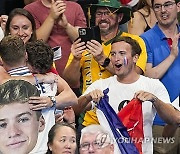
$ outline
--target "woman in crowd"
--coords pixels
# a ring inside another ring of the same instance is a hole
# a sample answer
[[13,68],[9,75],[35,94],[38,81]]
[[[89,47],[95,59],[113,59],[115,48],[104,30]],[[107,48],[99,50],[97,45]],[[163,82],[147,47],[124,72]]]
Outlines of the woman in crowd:
[[55,154],[68,153],[75,154],[77,146],[76,141],[76,131],[74,127],[70,124],[66,123],[56,123],[51,129],[49,132],[48,137],[48,150],[46,154]]
[[[18,36],[23,40],[26,45],[27,42],[31,42],[37,40],[36,33],[36,27],[34,17],[26,10],[21,8],[17,8],[13,10],[12,10],[9,15],[8,18],[5,28],[5,36],[10,35],[14,35]],[[57,74],[59,74],[53,66],[50,71],[51,72]]]
[[[29,41],[33,41],[36,40],[36,35],[35,22],[33,16],[27,11],[21,8],[17,8],[13,10],[12,10],[7,18],[1,16],[1,20],[3,20],[3,25],[5,32],[5,36],[10,35],[16,35],[20,37],[24,42],[25,43]],[[2,66],[1,61],[0,64],[0,75],[1,73],[0,80],[0,84],[11,78],[10,76]],[[32,83],[34,83],[34,77],[28,77],[30,78],[26,79]],[[38,76],[38,78],[41,82],[40,77],[40,76]],[[15,77],[18,78],[20,77]],[[42,78],[44,78],[43,76]]]
[[12,10],[8,17],[8,18],[5,29],[5,36],[10,35],[8,34],[19,36],[26,44],[29,41],[35,41],[37,39],[36,36],[36,29],[35,22],[33,17],[29,12],[24,9],[20,8],[15,8],[17,9]]
[[149,0],[139,0],[138,4],[137,5],[137,10],[133,13],[134,17],[129,21],[128,26],[128,32],[132,34],[139,35],[140,35],[154,26],[157,20],[155,16],[154,12],[151,6],[151,1]]

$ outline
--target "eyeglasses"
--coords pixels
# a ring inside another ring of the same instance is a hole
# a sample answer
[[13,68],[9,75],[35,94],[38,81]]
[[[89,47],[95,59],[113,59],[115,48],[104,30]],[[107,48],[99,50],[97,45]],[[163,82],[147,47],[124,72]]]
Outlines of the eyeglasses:
[[104,148],[110,144],[111,144],[111,140],[110,136],[106,133],[99,133],[96,137],[95,141],[91,142],[92,143],[88,142],[85,142],[80,145],[81,150],[85,151],[89,150],[91,144],[94,150],[95,150],[99,149]]
[[174,4],[177,4],[175,2],[167,1],[169,2],[165,2],[164,4],[155,4],[154,7],[153,7],[155,12],[157,12],[161,10],[162,10],[162,8],[163,6],[165,10],[172,9]]
[[106,18],[107,17],[111,16],[116,13],[119,9],[114,10],[113,13],[107,6],[107,10],[109,10],[104,12],[97,11],[96,13],[96,17],[102,17],[103,14]]
[[80,145],[81,150],[85,151],[89,150],[90,146],[91,144],[94,150],[95,150],[99,149],[104,148],[110,144],[111,143],[103,142],[98,141],[100,142],[97,141],[95,141],[91,143],[87,142],[85,142]]
[[107,12],[96,12],[96,17],[102,17],[103,14],[106,18],[107,17],[111,15],[111,12],[105,11]]

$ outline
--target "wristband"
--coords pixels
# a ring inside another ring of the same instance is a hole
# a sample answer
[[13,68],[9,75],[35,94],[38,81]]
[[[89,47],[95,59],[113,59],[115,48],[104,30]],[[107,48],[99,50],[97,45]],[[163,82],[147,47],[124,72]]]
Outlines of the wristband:
[[101,66],[105,68],[106,67],[109,65],[110,61],[110,59],[109,58],[105,58],[105,59],[102,65]]

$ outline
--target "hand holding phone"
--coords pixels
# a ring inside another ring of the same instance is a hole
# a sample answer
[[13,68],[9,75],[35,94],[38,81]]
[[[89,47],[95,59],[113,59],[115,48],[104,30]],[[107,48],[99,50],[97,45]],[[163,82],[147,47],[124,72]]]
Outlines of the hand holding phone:
[[79,38],[81,38],[81,41],[86,43],[87,41],[94,40],[99,41],[97,42],[101,43],[101,39],[100,30],[99,26],[92,26],[94,27],[81,28],[80,27],[78,31],[79,33]]
[[56,109],[55,112],[55,121],[58,122],[63,122],[63,116],[64,118],[63,114],[63,110]]

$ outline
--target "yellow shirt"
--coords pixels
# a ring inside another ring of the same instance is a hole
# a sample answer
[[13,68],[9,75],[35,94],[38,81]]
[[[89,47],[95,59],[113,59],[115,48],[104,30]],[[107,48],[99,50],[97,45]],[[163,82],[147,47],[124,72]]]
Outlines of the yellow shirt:
[[[112,76],[112,74],[98,64],[93,57],[94,56],[86,51],[82,54],[82,57],[80,62],[80,66],[82,70],[81,71],[83,79],[83,88],[82,92],[84,92],[88,87],[90,85],[95,81],[101,78],[103,79]],[[139,44],[142,50],[142,53],[141,53],[139,58],[136,64],[137,66],[141,68],[144,73],[146,65],[147,58],[146,47],[144,41],[139,36],[130,34],[128,33],[123,32],[121,35],[122,36],[128,36],[136,40]],[[103,49],[104,54],[107,56],[111,55],[110,54],[111,48],[111,44],[109,43],[108,45],[104,45],[104,43],[102,43]],[[73,58],[73,56],[74,55],[70,54],[66,67],[70,64]]]
[[[80,66],[82,70],[83,84],[83,88],[82,92],[84,92],[88,87],[90,85],[95,81],[101,78],[103,79],[112,76],[112,74],[98,64],[93,57],[94,56],[86,51],[82,54],[81,62],[80,60]],[[131,34],[124,32],[120,35],[122,36],[126,36],[130,37],[138,42],[142,50],[142,51],[136,64],[144,73],[146,65],[147,57],[146,47],[144,42],[143,39],[136,35]],[[92,124],[98,124],[98,120],[95,112],[93,111],[95,110],[90,110],[85,113],[83,125],[86,126]],[[109,56],[110,54],[111,48],[111,44],[110,42],[107,46],[103,43],[102,43],[104,55]],[[73,56],[71,53],[66,66],[66,67],[70,64],[73,58]]]

